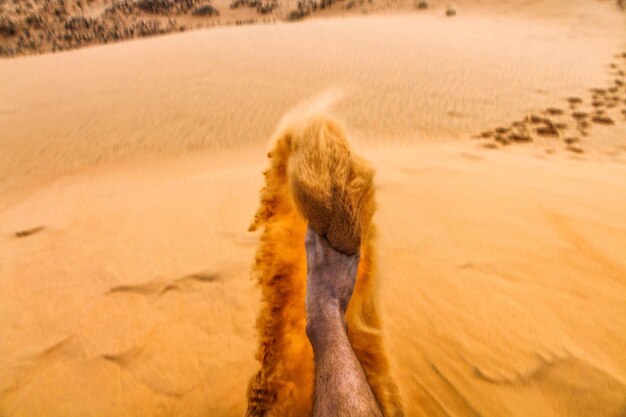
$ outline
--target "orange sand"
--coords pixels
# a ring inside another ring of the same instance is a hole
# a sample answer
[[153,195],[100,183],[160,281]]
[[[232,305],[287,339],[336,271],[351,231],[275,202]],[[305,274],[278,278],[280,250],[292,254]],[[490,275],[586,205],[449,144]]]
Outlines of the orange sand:
[[583,141],[585,154],[566,153],[561,140],[493,150],[469,139],[470,135],[576,96],[589,100],[587,89],[608,83],[607,65],[625,50],[626,18],[608,2],[591,0],[502,2],[460,1],[456,18],[446,20],[435,7],[424,13],[313,20],[298,24],[207,30],[57,54],[0,61],[0,416],[241,416],[245,412],[247,382],[257,372],[255,322],[261,296],[250,275],[259,236],[246,231],[257,207],[266,161],[265,143],[283,113],[303,99],[333,86],[345,94],[334,108],[360,152],[376,169],[380,302],[384,344],[407,416],[622,416],[626,414],[626,157],[626,123],[617,117],[615,126],[598,126]]

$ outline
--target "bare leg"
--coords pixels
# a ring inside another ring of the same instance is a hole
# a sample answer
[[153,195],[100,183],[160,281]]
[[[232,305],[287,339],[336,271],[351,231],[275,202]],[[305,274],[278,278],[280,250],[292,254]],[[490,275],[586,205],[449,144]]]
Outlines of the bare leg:
[[306,299],[307,319],[306,331],[313,348],[315,365],[315,379],[313,417],[340,416],[382,416],[380,408],[376,401],[360,364],[347,337],[347,329],[345,321],[345,313],[354,288],[359,258],[358,254],[349,256],[337,251],[322,237],[308,227],[306,238],[307,262],[307,295]]

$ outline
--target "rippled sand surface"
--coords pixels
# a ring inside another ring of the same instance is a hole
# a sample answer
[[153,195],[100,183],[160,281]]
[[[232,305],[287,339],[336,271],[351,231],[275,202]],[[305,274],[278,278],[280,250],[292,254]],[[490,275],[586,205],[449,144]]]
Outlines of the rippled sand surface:
[[[456,18],[446,18],[436,6],[427,12],[313,20],[301,23],[214,29],[55,54],[0,61],[0,409],[1,416],[232,416],[244,414],[246,384],[256,370],[254,324],[260,297],[249,276],[258,236],[245,231],[256,210],[267,141],[282,115],[301,100],[331,90],[340,96],[334,110],[363,154],[377,169],[380,289],[387,352],[407,416],[621,416],[626,414],[626,215],[626,121],[620,118],[621,104],[605,109],[615,124],[595,126],[582,141],[583,153],[566,152],[561,138],[490,150],[469,136],[553,106],[568,110],[566,97],[581,97],[591,107],[590,88],[610,86],[626,49],[626,16],[610,3],[595,1],[460,1]],[[626,88],[614,93],[626,104]]]
[[282,114],[301,100],[331,88],[346,94],[336,110],[356,137],[375,144],[423,142],[430,139],[465,138],[483,128],[546,106],[556,105],[568,95],[580,95],[589,87],[605,83],[607,63],[624,38],[624,16],[608,5],[592,1],[552,2],[545,5],[528,3],[526,8],[496,6],[497,14],[480,7],[461,9],[454,19],[446,18],[439,9],[414,14],[306,21],[302,23],[216,29],[80,50],[73,52],[0,61],[0,121],[0,172],[10,173],[0,180],[0,190],[26,178],[41,179],[76,171],[95,164],[151,154],[178,154],[194,150],[264,145]]

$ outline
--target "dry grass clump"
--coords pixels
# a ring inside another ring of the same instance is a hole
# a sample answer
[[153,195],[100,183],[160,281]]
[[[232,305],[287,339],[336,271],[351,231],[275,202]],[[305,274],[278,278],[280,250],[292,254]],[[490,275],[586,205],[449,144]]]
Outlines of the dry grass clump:
[[311,13],[310,9],[308,9],[297,7],[297,8],[288,13],[287,20],[291,21],[295,21],[300,20],[307,16],[311,14]]
[[94,19],[88,18],[81,16],[72,16],[66,20],[64,26],[66,30],[75,31],[88,29],[92,27],[96,22]]
[[202,4],[200,0],[140,0],[136,2],[136,7],[145,12],[155,14],[162,14],[166,15],[172,13],[185,13]]
[[243,6],[248,7],[255,8],[258,13],[263,14],[267,14],[273,11],[279,4],[278,0],[232,0],[229,8],[234,9]]
[[[337,0],[299,0],[296,9],[292,10],[288,15],[286,19],[290,21],[299,20],[309,15],[319,9],[322,10],[331,7]],[[345,8],[350,9],[357,5],[354,1],[350,1]]]
[[197,16],[219,16],[219,12],[215,7],[210,4],[206,4],[196,8],[192,13],[192,15]]
[[15,36],[17,32],[17,28],[14,22],[10,19],[6,17],[1,17],[0,20],[0,34],[1,36],[10,37]]

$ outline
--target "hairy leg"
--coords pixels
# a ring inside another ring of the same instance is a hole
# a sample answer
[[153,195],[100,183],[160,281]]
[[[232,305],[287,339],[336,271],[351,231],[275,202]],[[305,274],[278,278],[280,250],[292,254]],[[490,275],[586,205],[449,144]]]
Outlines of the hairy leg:
[[355,255],[347,256],[335,250],[325,239],[309,228],[306,239],[307,261],[307,294],[306,298],[307,316],[307,334],[313,348],[315,365],[315,376],[313,416],[382,416],[382,413],[360,364],[348,339],[345,313],[354,289],[359,256]]

